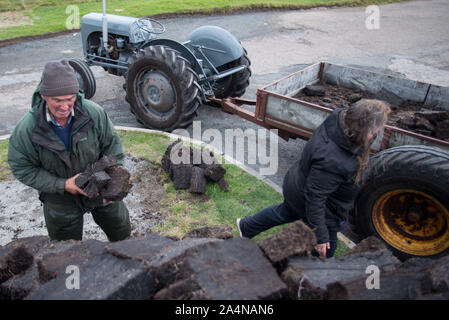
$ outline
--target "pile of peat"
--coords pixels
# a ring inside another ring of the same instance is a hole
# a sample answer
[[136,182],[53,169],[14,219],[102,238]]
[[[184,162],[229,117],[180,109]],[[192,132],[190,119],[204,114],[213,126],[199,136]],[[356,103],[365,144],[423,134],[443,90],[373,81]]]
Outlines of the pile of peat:
[[[195,231],[180,241],[150,233],[143,236],[112,243],[95,240],[77,241],[51,241],[47,236],[37,236],[19,239],[0,248],[0,298],[5,299],[199,299],[429,299],[449,299],[449,256],[438,259],[415,258],[402,263],[375,238],[367,238],[343,257],[324,260],[309,255],[316,242],[313,232],[303,223],[299,221],[284,228],[276,234],[258,243],[245,238],[230,238],[230,226],[216,226]],[[83,276],[76,279],[77,272]]]
[[169,176],[177,190],[186,189],[193,193],[201,194],[205,194],[206,185],[207,181],[215,182],[219,184],[220,188],[224,191],[228,192],[229,186],[225,178],[226,169],[220,164],[211,151],[184,146],[181,140],[179,139],[167,147],[162,160],[162,167]]
[[393,93],[384,89],[375,95],[371,93],[356,89],[352,89],[329,84],[324,82],[321,82],[315,85],[308,85],[297,93],[294,97],[295,98],[333,109],[347,107],[361,99],[377,99],[385,101],[390,105],[392,111],[389,117],[388,124],[394,126],[420,134],[442,140],[449,141],[449,112],[437,106],[425,106],[421,103],[406,101],[402,99]]

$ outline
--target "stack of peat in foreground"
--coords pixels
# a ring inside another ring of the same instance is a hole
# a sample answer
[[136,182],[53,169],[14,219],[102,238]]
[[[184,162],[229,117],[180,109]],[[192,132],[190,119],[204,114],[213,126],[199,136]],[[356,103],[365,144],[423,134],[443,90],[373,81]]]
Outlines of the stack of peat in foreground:
[[[222,190],[228,191],[228,184],[224,177],[226,170],[218,161],[211,152],[184,146],[179,138],[167,148],[162,159],[162,167],[169,175],[177,190],[186,189],[193,193],[204,194],[207,181],[217,182]],[[208,160],[208,163],[204,163],[205,155]]]
[[211,299],[215,300],[228,299],[238,300],[253,299],[449,299],[449,255],[438,259],[415,258],[402,263],[375,238],[367,238],[343,257],[324,260],[309,255],[316,242],[313,232],[303,223],[299,221],[284,228],[276,234],[258,243],[245,238],[231,238],[230,226],[215,226],[191,232],[180,241],[154,234],[113,243],[94,240],[78,241],[52,241],[46,236],[37,236],[19,239],[0,248],[0,299]]

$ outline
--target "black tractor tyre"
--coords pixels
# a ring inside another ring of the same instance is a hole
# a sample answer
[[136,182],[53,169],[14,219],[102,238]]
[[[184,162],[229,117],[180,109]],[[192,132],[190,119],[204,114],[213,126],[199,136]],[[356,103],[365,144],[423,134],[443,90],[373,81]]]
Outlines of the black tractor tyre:
[[221,72],[227,70],[243,65],[247,67],[243,70],[222,79],[216,81],[212,84],[212,88],[215,96],[215,98],[221,99],[229,97],[240,97],[244,94],[246,90],[249,85],[249,80],[252,74],[250,68],[251,62],[247,54],[244,48],[244,54],[238,59],[224,65],[216,69]]
[[201,103],[200,92],[201,88],[198,84],[198,77],[191,67],[190,63],[177,51],[163,45],[147,46],[134,54],[126,75],[126,100],[130,103],[131,109],[138,121],[142,123],[148,128],[166,131],[171,131],[177,128],[185,127],[191,124]]
[[91,99],[95,95],[96,89],[96,81],[93,73],[87,63],[80,59],[69,59],[69,63],[75,71],[76,76],[81,89],[84,93],[86,99]]
[[413,257],[439,257],[449,253],[449,153],[435,147],[406,145],[385,150],[371,157],[369,168],[365,174],[363,183],[355,205],[355,219],[356,229],[362,237],[378,236],[399,259],[403,260]]

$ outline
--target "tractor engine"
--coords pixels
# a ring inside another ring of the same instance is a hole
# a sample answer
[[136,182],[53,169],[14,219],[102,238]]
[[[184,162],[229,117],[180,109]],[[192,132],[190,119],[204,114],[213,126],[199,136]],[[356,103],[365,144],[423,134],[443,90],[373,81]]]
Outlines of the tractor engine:
[[[100,65],[107,71],[112,74],[120,76],[126,72],[131,56],[142,44],[155,39],[157,37],[153,33],[146,31],[139,26],[137,18],[114,15],[110,14],[106,15],[107,19],[108,33],[108,47],[106,50],[103,45],[103,34],[102,30],[103,24],[103,15],[98,13],[90,13],[82,17],[82,29],[81,31],[84,56],[90,61],[96,65]],[[147,27],[151,28],[151,24]]]

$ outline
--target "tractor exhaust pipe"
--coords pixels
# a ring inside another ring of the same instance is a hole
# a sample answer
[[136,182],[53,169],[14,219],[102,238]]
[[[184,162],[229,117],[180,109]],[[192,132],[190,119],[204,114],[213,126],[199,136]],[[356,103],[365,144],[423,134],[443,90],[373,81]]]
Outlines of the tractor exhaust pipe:
[[106,53],[107,51],[108,53],[108,30],[106,12],[106,0],[104,0],[102,1],[103,5],[103,16],[102,20],[103,26],[103,45]]

